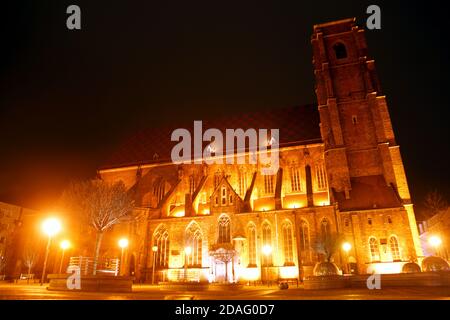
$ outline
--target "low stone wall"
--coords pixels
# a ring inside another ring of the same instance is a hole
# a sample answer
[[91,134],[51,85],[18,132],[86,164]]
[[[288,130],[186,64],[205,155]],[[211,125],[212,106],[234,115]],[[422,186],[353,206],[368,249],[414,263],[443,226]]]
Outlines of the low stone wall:
[[187,291],[200,291],[207,290],[209,287],[209,283],[205,282],[160,282],[159,285],[161,290],[166,290]]
[[132,292],[132,286],[134,277],[120,276],[107,276],[103,275],[89,276],[81,275],[80,279],[81,289],[68,289],[67,284],[67,279],[70,274],[48,274],[49,283],[48,290],[63,291],[75,291],[98,292]]
[[[441,272],[429,272],[411,273],[389,274],[382,274],[380,278],[381,283],[381,288],[392,287],[405,287],[409,286],[420,287],[446,286],[450,287],[450,271],[443,271]],[[339,276],[314,276],[306,277],[304,281],[304,289],[327,289],[350,288],[367,288],[367,280],[371,275],[367,274],[365,275]]]
[[338,275],[332,276],[313,276],[305,277],[304,282],[304,289],[335,289],[348,287],[348,281],[347,277],[342,276]]
[[[421,287],[446,286],[450,286],[450,272],[420,272],[416,273],[385,274],[381,274],[381,287],[404,287],[408,286]],[[370,275],[369,274],[365,275],[355,275],[350,277],[350,287],[359,288],[364,287],[362,288],[367,288],[367,280]]]

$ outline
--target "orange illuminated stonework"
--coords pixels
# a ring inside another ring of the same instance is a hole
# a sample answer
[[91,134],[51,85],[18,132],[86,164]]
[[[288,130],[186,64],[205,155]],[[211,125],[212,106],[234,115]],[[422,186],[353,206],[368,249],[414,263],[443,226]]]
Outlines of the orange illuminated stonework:
[[364,32],[356,26],[354,18],[314,26],[312,38],[314,72],[316,80],[317,104],[236,116],[211,122],[210,127],[280,129],[280,169],[272,176],[261,175],[261,164],[172,164],[168,156],[171,147],[170,132],[159,129],[136,135],[99,172],[102,179],[109,181],[123,180],[135,198],[137,208],[147,219],[114,229],[113,235],[127,234],[131,240],[127,254],[128,272],[150,282],[152,268],[157,269],[157,280],[205,280],[214,282],[288,278],[310,275],[315,263],[326,258],[318,248],[323,239],[339,233],[352,247],[347,253],[336,251],[332,258],[339,267],[350,266],[353,272],[366,273],[375,267],[379,270],[400,270],[402,264],[411,260],[417,261],[422,256],[414,214],[399,148],[396,143],[385,98],[382,93],[375,69],[374,61],[369,59]]

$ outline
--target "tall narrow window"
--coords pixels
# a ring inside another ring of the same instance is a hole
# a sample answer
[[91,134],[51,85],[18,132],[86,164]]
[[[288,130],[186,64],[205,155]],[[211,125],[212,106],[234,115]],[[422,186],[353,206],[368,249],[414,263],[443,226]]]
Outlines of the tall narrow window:
[[168,267],[169,251],[169,235],[167,230],[163,227],[160,227],[154,235],[154,238],[153,245],[157,247],[157,251],[153,254],[155,254],[155,268],[159,268],[159,269]]
[[333,47],[335,53],[336,59],[343,59],[347,57],[347,52],[346,48],[344,44],[340,42],[337,42]]
[[265,266],[271,266],[272,264],[272,238],[271,229],[270,225],[266,222],[262,224],[262,257],[263,257],[262,261],[262,265]]
[[395,262],[396,261],[400,260],[400,253],[398,241],[396,236],[391,236],[389,239],[390,250],[391,252],[392,258]]
[[323,164],[318,164],[315,166],[316,176],[316,182],[318,191],[322,191],[326,190],[327,186],[327,182],[326,178],[325,169]]
[[227,201],[227,191],[226,187],[222,187],[221,192],[221,203],[222,205],[226,205]]
[[250,224],[248,227],[247,231],[248,241],[248,267],[256,267],[257,263],[256,261],[257,257],[257,253],[256,252],[257,248],[256,239],[256,228],[254,224]]
[[299,235],[300,237],[300,254],[303,261],[304,262],[305,262],[309,261],[310,253],[310,237],[308,224],[305,220],[301,220],[300,225]]
[[330,227],[330,223],[329,223],[328,219],[324,218],[321,222],[321,235],[322,239],[324,242],[330,239],[331,233]]
[[230,241],[230,220],[228,216],[226,215],[222,215],[219,219],[219,232],[218,243],[229,243]]
[[239,195],[242,197],[244,197],[247,190],[247,175],[245,171],[240,171],[239,174]]
[[300,172],[298,167],[291,167],[290,169],[291,187],[291,191],[294,192],[298,192],[302,191],[301,189]]
[[283,249],[284,255],[284,265],[287,266],[294,265],[293,258],[293,243],[292,226],[290,222],[287,221],[283,223],[282,228]]
[[201,230],[197,223],[192,223],[186,231],[185,237],[185,241],[186,247],[191,247],[191,254],[188,256],[186,258],[187,265],[191,267],[200,267],[202,264],[202,249],[203,239]]
[[219,185],[221,178],[220,172],[216,172],[214,175],[214,188],[217,188],[218,184]]
[[272,175],[264,175],[264,193],[267,194],[273,194],[274,190],[273,186],[273,182],[274,176]]
[[189,176],[189,191],[191,195],[193,195],[196,189],[196,184],[195,177],[193,174]]
[[158,203],[161,201],[165,194],[165,181],[161,178],[156,181],[155,182],[153,186],[153,193]]
[[378,243],[377,239],[373,237],[370,237],[369,240],[369,247],[371,259],[373,261],[380,261],[380,255]]

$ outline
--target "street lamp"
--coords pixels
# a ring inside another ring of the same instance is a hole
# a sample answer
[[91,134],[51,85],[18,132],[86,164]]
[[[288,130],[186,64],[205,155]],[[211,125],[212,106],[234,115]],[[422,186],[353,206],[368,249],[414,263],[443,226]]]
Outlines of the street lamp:
[[272,251],[272,247],[269,245],[264,245],[262,248],[262,252],[265,257],[266,257],[265,260],[264,266],[265,272],[265,277],[268,284],[269,284],[268,275],[268,261],[267,259],[270,254],[271,256]]
[[61,274],[62,270],[63,263],[65,254],[65,250],[69,248],[70,246],[70,242],[67,240],[62,240],[60,244],[60,248],[62,249],[62,253],[60,265],[59,270],[59,274]]
[[351,250],[352,246],[349,242],[345,242],[342,244],[342,248],[346,254],[346,265],[347,273],[351,273],[349,266],[348,255],[349,251]]
[[43,285],[45,279],[45,275],[50,248],[51,242],[51,238],[55,235],[60,232],[61,228],[61,224],[59,220],[56,218],[47,218],[42,224],[42,231],[48,236],[48,240],[46,250],[42,275],[40,285]]
[[154,283],[155,272],[156,258],[156,252],[158,251],[158,247],[156,245],[152,247],[153,255],[153,260],[152,277],[152,286]]
[[441,238],[439,236],[433,235],[434,236],[430,236],[430,238],[428,240],[429,244],[435,249],[435,253],[437,257],[438,255],[438,249],[442,242]]
[[120,267],[121,275],[123,275],[123,268],[124,252],[125,248],[127,248],[129,243],[128,239],[124,238],[121,238],[118,243],[120,248],[121,248],[121,252]]
[[185,252],[185,256],[184,273],[184,277],[185,283],[187,280],[187,271],[188,259],[187,259],[190,254],[191,256],[192,250],[193,249],[189,246],[187,246],[187,248],[186,246],[184,250]]

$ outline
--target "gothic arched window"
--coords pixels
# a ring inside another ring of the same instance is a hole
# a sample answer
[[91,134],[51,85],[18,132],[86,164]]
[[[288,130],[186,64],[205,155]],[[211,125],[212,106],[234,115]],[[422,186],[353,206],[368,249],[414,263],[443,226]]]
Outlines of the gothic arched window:
[[218,243],[229,243],[231,239],[230,232],[230,220],[228,216],[224,214],[220,216],[218,224]]
[[369,248],[372,262],[373,261],[380,261],[380,255],[378,243],[377,239],[374,237],[370,237],[369,240]]
[[340,42],[337,42],[333,47],[334,52],[336,57],[336,59],[343,59],[347,57],[347,52],[346,48],[344,44]]
[[323,218],[321,222],[321,233],[322,239],[323,241],[327,241],[330,238],[331,234],[330,228],[330,224],[327,218]]
[[186,246],[191,248],[191,254],[187,258],[187,266],[202,266],[202,250],[203,238],[201,229],[197,223],[193,222],[186,230],[185,238],[185,242]]
[[257,253],[256,232],[256,227],[253,223],[249,224],[249,225],[247,229],[248,245],[248,267],[256,267],[257,263]]
[[304,220],[303,219],[300,223],[300,228],[299,232],[300,240],[300,254],[303,260],[305,261],[309,261],[310,253],[310,236],[308,223]]
[[168,268],[169,250],[169,234],[167,230],[164,226],[160,226],[162,227],[158,228],[154,235],[153,246],[157,246],[157,250],[155,253],[155,268]]
[[389,239],[389,244],[392,257],[393,260],[396,261],[400,260],[400,253],[398,241],[396,236],[391,236]]
[[262,247],[263,263],[262,261],[263,266],[271,266],[272,264],[272,240],[271,227],[268,222],[264,222],[262,226]]
[[285,262],[284,263],[285,266],[292,265],[294,264],[293,253],[293,237],[292,226],[290,222],[289,221],[285,221],[282,226],[283,251],[284,255]]

